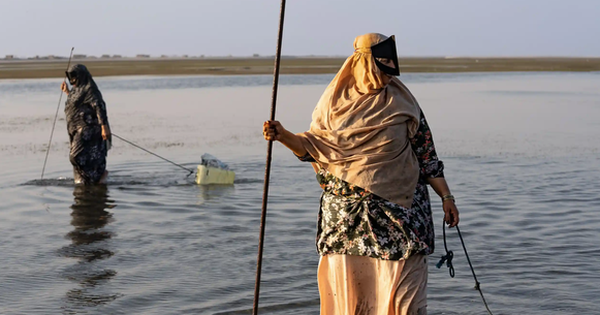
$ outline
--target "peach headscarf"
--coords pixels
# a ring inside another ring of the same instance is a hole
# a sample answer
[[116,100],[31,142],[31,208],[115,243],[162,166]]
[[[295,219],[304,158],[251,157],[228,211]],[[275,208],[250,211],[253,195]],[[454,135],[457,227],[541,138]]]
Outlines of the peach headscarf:
[[324,92],[312,115],[312,122],[308,131],[300,134],[304,147],[317,163],[338,178],[365,189],[387,200],[408,208],[412,204],[414,192],[419,175],[417,159],[411,147],[409,139],[415,135],[420,119],[420,109],[418,103],[405,85],[398,79],[385,74],[377,68],[370,47],[388,38],[382,34],[371,33],[356,37],[354,44],[355,52],[345,62],[335,77]]

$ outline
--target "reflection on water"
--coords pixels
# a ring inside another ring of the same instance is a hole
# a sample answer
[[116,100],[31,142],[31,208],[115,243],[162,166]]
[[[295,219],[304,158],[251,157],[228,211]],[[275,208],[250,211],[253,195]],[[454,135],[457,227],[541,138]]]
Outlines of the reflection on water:
[[59,251],[62,256],[76,259],[78,263],[66,269],[63,276],[68,279],[79,284],[79,286],[68,291],[64,300],[65,304],[63,308],[67,314],[81,307],[97,306],[108,303],[118,298],[120,294],[104,292],[102,287],[118,273],[114,270],[102,267],[103,261],[113,256],[114,252],[110,249],[111,239],[115,234],[105,227],[114,221],[113,214],[106,210],[115,207],[114,201],[109,199],[108,190],[105,185],[88,186],[76,185],[73,192],[74,200],[71,206],[71,224],[75,228],[65,236],[73,242],[69,245],[64,247]]
[[197,197],[198,198],[197,205],[201,205],[211,201],[212,200],[217,202],[225,196],[233,193],[235,189],[235,185],[197,185],[198,192]]

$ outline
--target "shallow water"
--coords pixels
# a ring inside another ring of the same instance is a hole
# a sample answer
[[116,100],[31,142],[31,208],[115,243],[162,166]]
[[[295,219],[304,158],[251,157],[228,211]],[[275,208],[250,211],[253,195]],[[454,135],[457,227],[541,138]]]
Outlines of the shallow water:
[[[0,314],[249,314],[252,307],[266,146],[261,135],[261,123],[270,115],[270,76],[230,77],[148,77],[98,78],[106,102],[113,132],[186,167],[196,168],[203,153],[211,153],[230,165],[237,175],[233,186],[196,186],[184,171],[116,139],[109,154],[110,179],[106,187],[85,188],[73,186],[64,120],[58,120],[44,178],[39,179],[58,98],[60,80],[0,80],[0,220],[2,264],[0,271]],[[446,165],[446,175],[461,211],[461,230],[483,291],[494,314],[600,314],[600,196],[600,73],[514,73],[510,74],[409,74],[401,77],[418,99],[432,127],[438,152]],[[274,151],[260,298],[261,314],[318,314],[317,263],[314,241],[319,189],[310,166],[300,163],[277,143]],[[449,248],[455,252],[456,279],[449,278],[446,268],[434,268],[443,251],[440,202],[433,198],[438,248],[430,260],[429,314],[485,314],[455,230],[448,230]],[[277,116],[292,132],[307,130],[313,107],[332,76],[282,76]]]

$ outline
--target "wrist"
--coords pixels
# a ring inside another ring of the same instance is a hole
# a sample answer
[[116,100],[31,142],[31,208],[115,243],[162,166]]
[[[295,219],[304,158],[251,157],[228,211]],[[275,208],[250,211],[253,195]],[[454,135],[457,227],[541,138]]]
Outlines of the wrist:
[[447,194],[443,194],[441,198],[442,200],[442,202],[452,201],[454,204],[455,200],[455,199],[453,195],[449,193]]

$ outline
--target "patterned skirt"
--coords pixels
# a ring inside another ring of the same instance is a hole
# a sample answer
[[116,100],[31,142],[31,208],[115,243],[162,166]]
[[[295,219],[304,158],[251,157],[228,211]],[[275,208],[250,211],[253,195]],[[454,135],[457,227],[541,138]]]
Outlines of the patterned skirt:
[[80,128],[70,135],[70,161],[73,166],[75,182],[77,184],[95,184],[99,183],[106,169],[106,165],[107,145],[106,141],[102,139],[101,128],[99,125],[93,125]]
[[321,202],[318,220],[318,230],[316,244],[318,252],[322,255],[333,254],[339,254],[365,256],[387,260],[396,260],[407,259],[415,254],[430,255],[434,249],[434,230],[430,202],[427,187],[423,182],[419,182],[416,187],[413,203],[410,209],[401,206],[383,199],[358,187],[349,184],[324,171],[317,175],[319,181],[324,190],[321,197]]

